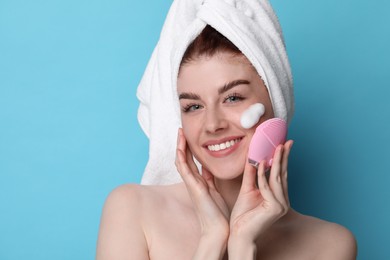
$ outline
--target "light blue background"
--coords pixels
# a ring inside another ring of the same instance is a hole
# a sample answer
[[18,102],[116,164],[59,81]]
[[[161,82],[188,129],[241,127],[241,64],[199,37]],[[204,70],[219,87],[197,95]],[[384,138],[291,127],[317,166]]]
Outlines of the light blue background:
[[[136,88],[158,36],[171,1],[77,0],[40,0],[34,1],[0,0],[0,259],[93,259],[101,211],[105,198],[112,189],[120,184],[139,181],[147,160],[148,142],[139,127],[136,118],[138,102],[135,97]],[[295,80],[296,112],[290,131],[290,137],[295,140],[290,169],[290,194],[293,206],[301,212],[339,223],[349,228],[356,236],[359,246],[359,259],[390,259],[389,243],[390,195],[389,147],[390,141],[390,72],[390,27],[390,1],[323,0],[319,1],[305,0],[290,1],[272,0],[283,26]]]

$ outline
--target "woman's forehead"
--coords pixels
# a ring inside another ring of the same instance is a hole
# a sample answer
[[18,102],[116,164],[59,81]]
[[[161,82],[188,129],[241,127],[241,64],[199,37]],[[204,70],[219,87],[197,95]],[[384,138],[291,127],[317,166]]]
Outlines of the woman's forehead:
[[217,54],[210,57],[200,57],[182,66],[181,73],[179,74],[177,83],[178,90],[184,87],[186,89],[194,85],[202,84],[221,85],[233,80],[250,80],[254,77],[258,76],[257,72],[245,56],[241,55],[233,55],[229,53],[227,54]]

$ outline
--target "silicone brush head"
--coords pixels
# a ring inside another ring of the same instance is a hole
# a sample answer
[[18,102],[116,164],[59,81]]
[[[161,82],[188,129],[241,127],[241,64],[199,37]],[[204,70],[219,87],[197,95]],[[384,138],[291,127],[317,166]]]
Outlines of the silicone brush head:
[[257,127],[255,133],[252,138],[249,148],[248,155],[248,159],[250,163],[256,167],[257,167],[263,159],[266,163],[265,167],[268,168],[272,165],[272,159],[276,148],[279,144],[283,144],[286,140],[287,132],[287,124],[284,120],[277,118],[273,118],[265,121]]

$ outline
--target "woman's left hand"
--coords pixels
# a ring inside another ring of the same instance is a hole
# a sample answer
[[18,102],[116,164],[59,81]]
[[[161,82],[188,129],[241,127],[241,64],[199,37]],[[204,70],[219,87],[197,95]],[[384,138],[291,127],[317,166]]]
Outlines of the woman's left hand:
[[255,243],[258,238],[274,223],[288,212],[290,206],[287,187],[287,172],[288,158],[293,142],[291,139],[283,145],[279,145],[275,152],[268,182],[265,175],[264,162],[260,162],[257,172],[258,181],[256,186],[256,168],[247,162],[245,167],[241,189],[234,207],[231,214],[230,221],[230,235],[229,240],[232,238],[251,243]]

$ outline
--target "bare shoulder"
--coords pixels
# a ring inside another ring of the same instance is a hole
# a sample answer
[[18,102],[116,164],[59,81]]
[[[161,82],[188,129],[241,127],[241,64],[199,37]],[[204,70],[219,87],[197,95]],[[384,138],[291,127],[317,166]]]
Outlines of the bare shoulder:
[[111,259],[137,259],[144,260],[149,259],[148,244],[144,227],[147,225],[145,216],[150,215],[148,211],[154,207],[149,204],[156,204],[158,199],[161,198],[155,188],[147,186],[132,184],[127,184],[115,188],[108,196],[104,205],[100,225],[97,246],[96,259],[100,260]]
[[324,247],[323,254],[320,259],[346,259],[344,260],[351,259],[356,259],[357,255],[357,243],[355,238],[351,231],[346,228],[345,227],[335,223],[323,221],[318,224],[322,226],[321,231],[323,234],[324,243],[328,247]]
[[[146,241],[143,232],[141,222],[142,211],[140,207],[142,204],[141,188],[136,185],[123,185],[113,190],[108,196],[104,205],[100,223],[99,233],[97,245],[96,258],[97,260],[114,259],[132,259],[132,256],[136,256],[138,259],[149,260]],[[134,248],[130,248],[129,245],[134,245]]]
[[139,219],[142,215],[142,206],[145,200],[147,200],[147,196],[143,195],[148,191],[143,186],[135,184],[126,184],[118,187],[111,191],[106,200],[104,206],[102,219],[107,216],[114,217],[122,217],[124,221],[125,219],[128,220],[130,219],[138,223]]
[[357,244],[354,236],[350,230],[341,225],[323,220],[318,218],[299,214],[296,222],[298,227],[304,230],[310,240],[309,243],[312,244],[312,248],[316,248],[316,259],[344,259],[342,260],[356,259],[357,253]]
[[150,192],[148,186],[146,186],[135,184],[125,184],[118,187],[111,191],[107,198],[105,203],[105,207],[110,206],[121,205],[122,210],[129,210],[133,213],[137,212],[140,213],[143,211],[138,207],[143,205],[146,199],[147,201],[153,193]]
[[114,189],[107,197],[103,210],[103,218],[105,215],[117,215],[127,221],[131,220],[134,223],[141,226],[145,224],[144,221],[147,221],[148,217],[152,211],[157,211],[164,205],[177,197],[177,185],[151,185],[125,184]]
[[161,209],[170,205],[181,204],[179,203],[174,203],[182,197],[180,195],[183,189],[180,185],[154,186],[148,186],[133,184],[126,184],[115,188],[108,196],[104,205],[100,224],[96,259],[100,260],[109,259],[149,259],[149,252],[151,233],[156,225],[161,225],[162,219]]
[[105,205],[105,207],[119,206],[124,212],[121,213],[135,214],[139,216],[143,215],[145,210],[149,208],[155,208],[154,206],[166,201],[174,199],[177,197],[178,190],[180,190],[177,185],[148,185],[128,184],[124,184],[114,189],[108,196]]

